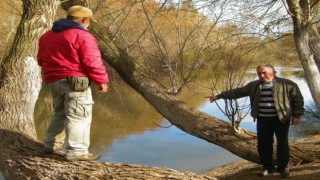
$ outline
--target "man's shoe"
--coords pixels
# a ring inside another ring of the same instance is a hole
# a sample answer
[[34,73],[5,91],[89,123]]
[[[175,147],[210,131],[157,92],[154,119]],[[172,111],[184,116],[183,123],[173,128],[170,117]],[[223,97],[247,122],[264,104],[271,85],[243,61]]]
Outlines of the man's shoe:
[[276,172],[276,170],[274,169],[264,169],[262,170],[258,173],[257,174],[258,178],[259,177],[267,176],[268,174],[272,174]]
[[66,159],[70,161],[94,161],[99,159],[101,157],[98,155],[96,155],[89,153],[88,154],[80,155],[79,156],[75,155],[66,155]]
[[256,176],[260,177],[267,176],[269,174],[267,169],[264,169],[262,170],[256,174],[258,175]]

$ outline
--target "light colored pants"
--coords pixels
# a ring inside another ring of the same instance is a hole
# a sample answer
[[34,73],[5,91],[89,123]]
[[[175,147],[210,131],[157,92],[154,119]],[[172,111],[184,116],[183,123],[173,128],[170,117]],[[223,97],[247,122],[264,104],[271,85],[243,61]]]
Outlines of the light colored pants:
[[50,85],[53,100],[54,114],[49,125],[46,136],[45,141],[45,148],[53,149],[55,141],[57,136],[65,130],[66,137],[65,138],[65,145],[66,155],[82,155],[88,153],[88,149],[90,142],[90,128],[92,120],[92,107],[93,103],[91,91],[90,87],[85,91],[76,92],[71,90],[68,82],[65,78],[61,80],[48,84]]

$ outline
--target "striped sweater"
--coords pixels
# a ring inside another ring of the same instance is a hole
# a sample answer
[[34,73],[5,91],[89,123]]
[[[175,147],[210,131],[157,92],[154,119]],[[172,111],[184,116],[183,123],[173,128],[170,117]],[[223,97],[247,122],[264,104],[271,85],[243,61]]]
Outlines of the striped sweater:
[[259,116],[264,117],[275,117],[277,116],[277,112],[274,103],[272,91],[273,84],[272,82],[270,83],[263,83],[261,87],[261,91],[260,95],[259,104],[258,110]]

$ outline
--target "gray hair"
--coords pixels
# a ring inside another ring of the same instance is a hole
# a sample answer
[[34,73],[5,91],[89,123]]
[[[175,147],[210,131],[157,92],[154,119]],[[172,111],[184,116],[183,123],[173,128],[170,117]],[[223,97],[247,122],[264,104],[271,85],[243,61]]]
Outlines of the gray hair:
[[263,65],[258,65],[256,69],[258,71],[260,68],[264,67],[268,67],[270,69],[275,73],[276,72],[274,68],[271,64],[261,64]]

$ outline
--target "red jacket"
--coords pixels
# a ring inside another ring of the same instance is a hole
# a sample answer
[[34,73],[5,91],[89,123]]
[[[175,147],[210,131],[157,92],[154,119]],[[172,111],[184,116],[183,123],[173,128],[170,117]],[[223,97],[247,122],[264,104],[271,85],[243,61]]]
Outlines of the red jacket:
[[96,39],[80,24],[70,20],[62,19],[55,22],[52,30],[45,33],[40,39],[37,59],[40,66],[42,66],[44,73],[44,79],[45,83],[50,83],[71,76],[87,76],[97,84],[99,85],[107,83],[109,79],[106,69],[101,59],[101,55],[97,45]]

